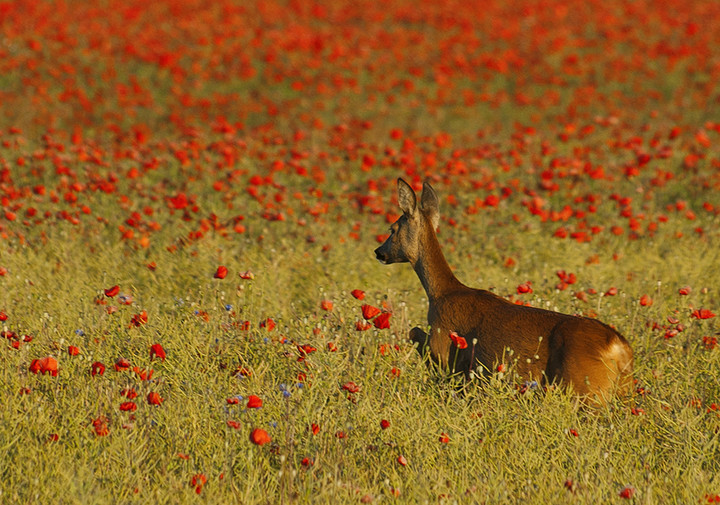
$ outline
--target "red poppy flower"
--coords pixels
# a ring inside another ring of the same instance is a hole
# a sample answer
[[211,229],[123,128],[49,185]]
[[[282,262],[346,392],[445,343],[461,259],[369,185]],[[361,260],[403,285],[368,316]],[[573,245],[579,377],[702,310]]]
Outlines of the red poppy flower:
[[364,304],[361,308],[364,320],[370,320],[382,312],[380,309],[371,305]]
[[120,406],[120,411],[134,412],[137,408],[137,406],[135,402],[131,401],[125,401],[127,402],[123,402]]
[[332,352],[336,352],[337,351],[337,347],[335,343],[331,342],[329,342],[328,341],[327,346],[328,351]]
[[103,363],[99,362],[94,362],[91,367],[91,374],[92,376],[99,375],[103,375],[105,371],[105,366]]
[[29,367],[29,371],[32,373],[37,374],[40,372],[41,368],[40,359],[33,359]]
[[376,317],[373,322],[373,325],[378,329],[386,329],[390,327],[389,321],[392,314],[388,312],[384,312]]
[[184,193],[180,193],[174,197],[168,198],[168,203],[170,207],[174,209],[179,210],[186,208],[190,204],[187,197]]
[[130,327],[138,327],[143,325],[147,323],[148,319],[148,317],[147,312],[144,310],[140,313],[132,316],[132,318],[130,322]]
[[219,279],[223,279],[227,276],[228,270],[226,267],[221,265],[220,267],[219,265],[214,275],[214,278]]
[[402,455],[400,455],[397,459],[398,463],[402,466],[407,466],[408,463],[407,462],[406,458]]
[[207,480],[206,475],[200,473],[193,476],[190,483],[195,489],[196,494],[200,494],[204,485],[206,484]]
[[685,296],[690,294],[692,290],[690,286],[686,286],[679,288],[678,293],[681,295]]
[[150,357],[151,361],[154,357],[157,357],[164,361],[166,358],[166,353],[165,351],[161,345],[156,343],[151,346],[150,351]]
[[617,295],[618,291],[619,290],[615,287],[610,287],[604,294],[604,296],[613,296]]
[[154,371],[153,369],[146,369],[144,368],[142,369],[136,366],[134,367],[133,368],[133,372],[137,375],[139,379],[143,381],[147,380],[151,380],[153,375]]
[[574,284],[577,280],[576,274],[572,273],[568,274],[567,272],[563,270],[558,270],[560,271],[556,271],[556,274],[561,281],[569,285]]
[[241,423],[237,421],[231,420],[229,420],[225,423],[230,427],[236,429],[240,429],[241,425]]
[[449,437],[446,433],[442,432],[439,438],[439,440],[440,442],[445,444],[449,443]]
[[451,340],[455,345],[458,349],[464,349],[468,347],[468,345],[466,339],[455,332],[451,331],[449,336]]
[[68,349],[68,354],[71,356],[77,356],[80,352],[79,348],[75,346],[69,346]]
[[360,391],[360,386],[359,386],[355,383],[351,381],[349,381],[342,386],[342,390],[343,389],[351,393],[356,393]]
[[311,426],[311,431],[313,435],[317,435],[319,433],[320,429],[319,425],[315,423],[312,423]]
[[124,396],[131,400],[137,397],[138,393],[132,388],[126,388],[128,389],[124,389],[120,392],[121,396]]
[[705,349],[709,351],[714,349],[717,347],[718,343],[718,338],[716,337],[704,336],[702,339],[703,345]]
[[262,399],[255,395],[251,395],[248,397],[247,408],[258,408],[262,406]]
[[333,302],[330,300],[322,300],[321,304],[321,308],[326,311],[331,311],[333,308]]
[[629,499],[633,497],[635,493],[635,488],[631,486],[625,486],[619,493],[620,498]]
[[8,318],[7,314],[3,311],[0,311],[0,322],[6,321]]
[[161,405],[164,400],[157,392],[150,392],[147,397],[147,402],[151,405]]
[[640,299],[640,305],[643,306],[651,306],[653,303],[653,299],[646,294],[644,294]]
[[357,289],[351,291],[351,295],[355,298],[359,300],[363,300],[365,297],[365,292],[361,290]]
[[118,294],[119,294],[120,289],[118,285],[116,285],[112,287],[104,290],[104,292],[105,296],[110,297],[114,297]]
[[383,430],[384,430],[390,427],[390,422],[385,419],[383,419],[380,421],[380,425]]
[[371,324],[365,321],[357,321],[356,324],[356,330],[359,331],[365,331],[371,328],[372,326]]
[[698,319],[709,319],[715,317],[715,314],[708,309],[697,309],[696,310],[692,312],[691,317]]
[[123,358],[119,358],[116,362],[114,366],[115,370],[119,372],[129,370],[129,369],[131,365],[129,361],[127,359]]
[[29,368],[29,371],[36,374],[40,373],[44,374],[49,373],[54,377],[57,376],[58,370],[58,364],[56,359],[52,357],[44,357],[46,358],[37,359],[33,360]]
[[271,318],[267,318],[266,320],[262,321],[261,321],[259,326],[262,328],[266,328],[267,331],[272,331],[276,326],[276,325],[275,321]]
[[533,291],[530,280],[517,286],[517,293],[520,294],[532,293]]
[[239,275],[241,279],[250,280],[254,279],[254,273],[249,270],[239,274]]
[[316,351],[316,348],[309,344],[304,344],[302,345],[298,345],[297,348],[300,354],[303,356],[310,354]]
[[108,418],[104,416],[100,416],[93,420],[92,423],[93,428],[97,436],[107,436],[109,433],[108,421],[109,422]]
[[267,443],[271,442],[271,438],[266,431],[260,428],[254,428],[250,435],[251,442],[257,445],[263,445]]

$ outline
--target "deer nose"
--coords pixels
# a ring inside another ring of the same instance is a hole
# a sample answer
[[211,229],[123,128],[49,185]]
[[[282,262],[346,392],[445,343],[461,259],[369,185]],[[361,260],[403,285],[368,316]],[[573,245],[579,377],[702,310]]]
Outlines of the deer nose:
[[383,263],[386,263],[387,260],[385,255],[383,251],[381,251],[381,246],[374,251],[378,260]]

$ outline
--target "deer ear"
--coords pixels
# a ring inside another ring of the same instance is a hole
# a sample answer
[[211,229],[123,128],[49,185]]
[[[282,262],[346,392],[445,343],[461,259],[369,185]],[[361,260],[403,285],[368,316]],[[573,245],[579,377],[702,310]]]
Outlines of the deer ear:
[[423,185],[423,189],[421,197],[421,208],[423,212],[431,221],[433,225],[433,228],[437,228],[439,224],[439,200],[437,195],[431,185],[426,181]]
[[397,184],[398,186],[398,202],[401,209],[406,215],[410,216],[414,214],[416,210],[417,200],[414,192],[410,185],[401,178],[398,178]]

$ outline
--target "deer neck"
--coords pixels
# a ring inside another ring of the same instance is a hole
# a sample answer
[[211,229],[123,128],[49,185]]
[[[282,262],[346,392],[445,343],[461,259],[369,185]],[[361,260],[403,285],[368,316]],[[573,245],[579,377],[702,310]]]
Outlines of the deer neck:
[[412,265],[419,278],[428,296],[429,300],[437,299],[447,293],[462,286],[459,280],[455,277],[442,252],[439,242],[435,233],[432,230],[427,236],[418,258]]

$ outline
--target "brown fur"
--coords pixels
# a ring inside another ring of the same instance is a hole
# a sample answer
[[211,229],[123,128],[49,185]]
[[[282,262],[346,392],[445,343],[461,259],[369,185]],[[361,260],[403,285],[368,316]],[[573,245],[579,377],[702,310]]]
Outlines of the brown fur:
[[[374,252],[382,263],[411,262],[429,298],[428,322],[430,329],[429,335],[417,327],[410,330],[410,339],[418,343],[421,354],[428,352],[434,360],[444,367],[469,375],[471,370],[490,372],[495,370],[498,364],[512,365],[516,373],[526,380],[534,380],[546,384],[561,383],[572,388],[577,394],[593,402],[603,403],[616,392],[625,393],[632,388],[633,352],[627,340],[614,329],[597,320],[514,304],[490,292],[465,286],[454,276],[443,255],[435,231],[439,219],[437,195],[429,184],[425,182],[419,207],[414,191],[402,179],[398,179],[399,202],[404,214],[392,225],[392,235]],[[452,330],[464,338],[468,345],[466,349],[458,350],[449,337]]]

